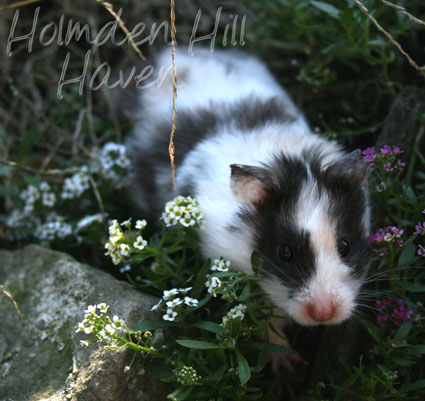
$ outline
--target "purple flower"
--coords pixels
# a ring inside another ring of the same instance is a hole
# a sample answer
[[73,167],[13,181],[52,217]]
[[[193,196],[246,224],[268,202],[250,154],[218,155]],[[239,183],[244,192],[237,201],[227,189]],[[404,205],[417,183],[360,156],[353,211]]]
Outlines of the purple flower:
[[408,308],[403,299],[399,298],[385,298],[381,300],[383,301],[377,300],[375,306],[379,310],[379,314],[376,319],[376,325],[380,328],[382,332],[388,332],[394,334],[397,328],[401,327],[406,322],[412,321],[412,317],[413,311],[409,308]]
[[396,155],[403,153],[405,152],[399,148],[400,147],[394,146],[393,149],[393,154]]
[[424,214],[425,214],[425,209],[421,212]]
[[391,150],[391,146],[387,145],[384,146],[384,147],[380,149],[382,154],[384,155],[388,155],[392,153]]
[[406,165],[407,164],[403,162],[399,159],[398,158],[396,165],[395,163],[395,167],[401,171],[403,171],[403,170]]
[[425,235],[425,222],[417,222],[419,223],[415,226],[416,232],[415,230],[414,234],[419,235]]
[[384,170],[387,172],[392,172],[394,168],[390,162],[386,163],[384,166]]
[[425,257],[425,247],[421,245],[418,245],[417,255],[418,254],[420,256]]
[[393,246],[401,247],[403,243],[401,236],[405,231],[394,226],[386,226],[388,227],[378,229],[377,233],[372,233],[370,236],[366,237],[366,242],[374,245],[374,252],[378,253],[380,256],[384,256],[388,249],[389,249]]
[[375,186],[375,188],[378,192],[382,192],[386,190],[387,188],[387,186],[385,182],[381,182],[381,183]]
[[376,159],[374,147],[368,147],[370,148],[366,148],[362,153],[364,156],[363,160],[367,162],[372,162]]

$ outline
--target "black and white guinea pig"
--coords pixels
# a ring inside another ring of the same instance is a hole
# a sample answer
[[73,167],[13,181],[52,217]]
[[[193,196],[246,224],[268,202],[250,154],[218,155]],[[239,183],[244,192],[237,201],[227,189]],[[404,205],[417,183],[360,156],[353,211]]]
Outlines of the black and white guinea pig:
[[202,252],[206,258],[223,257],[231,261],[233,268],[247,272],[251,271],[250,257],[254,249],[259,253],[260,272],[264,277],[261,285],[276,306],[301,325],[338,324],[350,317],[356,307],[356,299],[367,270],[368,254],[365,238],[369,231],[370,210],[365,185],[366,167],[358,150],[348,154],[335,142],[322,138],[312,132],[302,114],[263,64],[254,58],[238,52],[198,50],[192,55],[182,48],[176,48],[177,81],[178,85],[176,131],[175,138],[177,175],[175,192],[172,185],[168,149],[172,112],[171,61],[170,48],[156,56],[151,82],[138,91],[138,104],[131,118],[140,120],[134,127],[127,141],[128,148],[135,158],[137,175],[133,195],[141,207],[153,210],[178,194],[195,196],[204,215],[203,228],[200,232]]

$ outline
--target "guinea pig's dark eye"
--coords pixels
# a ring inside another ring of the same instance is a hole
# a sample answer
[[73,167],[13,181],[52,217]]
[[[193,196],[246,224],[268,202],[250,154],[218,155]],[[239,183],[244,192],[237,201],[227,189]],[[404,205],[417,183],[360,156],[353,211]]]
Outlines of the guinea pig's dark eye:
[[338,246],[338,252],[341,257],[345,257],[349,254],[350,250],[350,246],[349,246],[348,242],[343,239],[339,241]]
[[281,245],[279,249],[279,258],[284,262],[288,262],[291,260],[293,256],[291,248],[287,245],[283,244],[285,245]]

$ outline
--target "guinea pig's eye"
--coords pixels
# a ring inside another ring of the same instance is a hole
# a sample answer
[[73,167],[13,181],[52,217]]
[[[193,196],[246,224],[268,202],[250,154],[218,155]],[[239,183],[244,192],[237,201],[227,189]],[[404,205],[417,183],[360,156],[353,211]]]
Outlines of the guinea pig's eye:
[[278,253],[279,253],[279,258],[284,262],[290,262],[293,256],[291,248],[287,245],[284,244],[280,246]]
[[350,251],[350,247],[348,243],[348,242],[343,239],[341,239],[338,244],[338,252],[339,254],[342,258],[347,256],[348,255]]

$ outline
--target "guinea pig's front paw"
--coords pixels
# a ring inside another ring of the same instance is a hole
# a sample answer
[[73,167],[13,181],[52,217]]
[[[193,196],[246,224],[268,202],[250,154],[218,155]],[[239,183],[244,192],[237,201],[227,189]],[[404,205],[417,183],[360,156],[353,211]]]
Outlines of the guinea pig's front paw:
[[269,358],[271,365],[272,371],[275,376],[279,376],[283,374],[288,375],[289,379],[294,382],[300,383],[305,381],[307,377],[307,371],[308,363],[298,355],[290,354],[270,353]]

